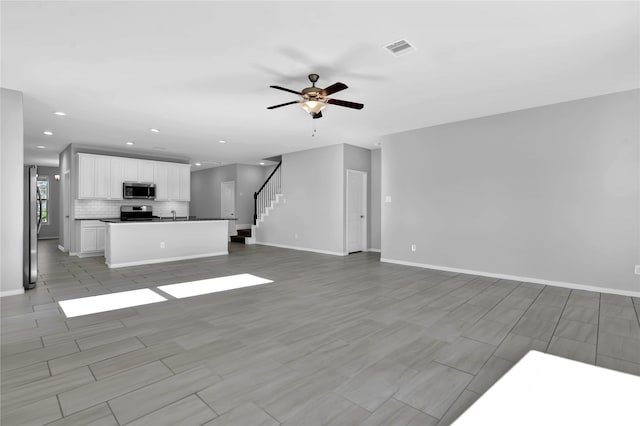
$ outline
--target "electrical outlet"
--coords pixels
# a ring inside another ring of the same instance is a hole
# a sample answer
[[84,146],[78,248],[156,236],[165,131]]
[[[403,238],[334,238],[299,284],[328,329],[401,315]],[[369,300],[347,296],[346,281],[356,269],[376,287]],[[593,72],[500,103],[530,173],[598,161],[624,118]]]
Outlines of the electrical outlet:
[[160,242],[160,248],[164,249],[165,247],[165,242]]
[[635,274],[636,274],[640,275],[640,265],[635,265]]
[[411,250],[412,252],[416,252],[417,247],[416,244],[412,244],[411,246]]
[[294,238],[297,240],[299,236],[297,233],[294,233]]

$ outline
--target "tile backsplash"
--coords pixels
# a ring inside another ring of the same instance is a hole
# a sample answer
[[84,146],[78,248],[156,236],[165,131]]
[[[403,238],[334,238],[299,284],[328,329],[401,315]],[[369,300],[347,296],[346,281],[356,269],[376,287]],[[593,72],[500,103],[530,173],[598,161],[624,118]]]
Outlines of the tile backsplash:
[[171,211],[175,210],[177,216],[185,216],[189,214],[189,202],[183,201],[164,201],[142,200],[74,200],[74,208],[75,218],[87,219],[98,218],[116,218],[120,216],[120,205],[151,205],[153,208],[153,214],[157,216],[172,216]]

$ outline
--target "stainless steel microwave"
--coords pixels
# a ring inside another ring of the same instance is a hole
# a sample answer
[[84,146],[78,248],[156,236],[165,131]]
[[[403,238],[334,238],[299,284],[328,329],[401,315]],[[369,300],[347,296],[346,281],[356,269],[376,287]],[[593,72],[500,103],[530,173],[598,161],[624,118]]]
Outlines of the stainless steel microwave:
[[156,199],[156,189],[155,184],[151,183],[129,182],[123,182],[123,199]]

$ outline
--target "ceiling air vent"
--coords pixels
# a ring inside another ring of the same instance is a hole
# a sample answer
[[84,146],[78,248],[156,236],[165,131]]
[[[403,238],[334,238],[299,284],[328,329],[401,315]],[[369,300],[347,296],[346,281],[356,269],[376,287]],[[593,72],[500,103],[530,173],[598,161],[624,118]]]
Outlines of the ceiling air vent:
[[406,40],[402,39],[385,46],[385,48],[394,55],[399,56],[415,51],[415,48]]

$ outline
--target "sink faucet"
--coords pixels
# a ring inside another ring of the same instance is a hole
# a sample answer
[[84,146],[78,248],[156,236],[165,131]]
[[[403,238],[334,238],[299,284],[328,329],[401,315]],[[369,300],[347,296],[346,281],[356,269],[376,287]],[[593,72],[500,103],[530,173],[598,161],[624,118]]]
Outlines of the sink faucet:
[[173,217],[173,221],[177,220],[176,219],[176,212],[175,210],[171,210],[172,215]]

